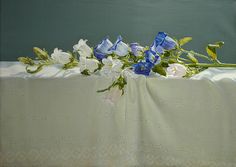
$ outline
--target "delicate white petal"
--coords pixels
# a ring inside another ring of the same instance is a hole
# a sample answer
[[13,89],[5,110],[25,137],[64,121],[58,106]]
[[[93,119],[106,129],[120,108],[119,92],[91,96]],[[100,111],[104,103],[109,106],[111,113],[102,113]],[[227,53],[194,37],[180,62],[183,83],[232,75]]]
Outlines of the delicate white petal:
[[129,78],[137,78],[141,76],[137,74],[132,70],[127,68],[128,69],[124,69],[122,72],[122,76],[126,78],[126,79]]
[[85,57],[90,57],[92,53],[92,49],[86,44],[87,40],[80,39],[78,42],[79,43],[73,46],[74,52],[78,52],[80,56]]
[[54,63],[65,64],[66,64],[70,62],[71,55],[69,53],[63,52],[64,51],[57,49],[59,48],[55,48],[53,53],[51,54],[51,58],[56,62]]
[[113,60],[111,56],[110,56],[107,58],[102,59],[102,63],[105,65],[110,65],[108,66],[112,65],[112,62]]
[[88,59],[84,57],[80,57],[80,61],[79,64],[80,70],[81,72],[85,70],[89,70],[90,73],[91,71],[91,73],[95,71],[98,67],[98,63],[100,63],[95,59]]
[[90,72],[94,72],[98,67],[98,63],[99,63],[97,60],[93,59],[88,59],[87,62],[87,68]]
[[102,61],[104,65],[100,71],[101,73],[101,75],[108,76],[115,78],[119,77],[120,73],[122,72],[122,68],[123,64],[120,60],[116,59],[114,61],[110,55],[108,58],[104,58]]
[[180,78],[186,75],[187,69],[185,66],[177,63],[173,63],[175,64],[170,64],[168,68],[167,69],[167,73],[168,77]]

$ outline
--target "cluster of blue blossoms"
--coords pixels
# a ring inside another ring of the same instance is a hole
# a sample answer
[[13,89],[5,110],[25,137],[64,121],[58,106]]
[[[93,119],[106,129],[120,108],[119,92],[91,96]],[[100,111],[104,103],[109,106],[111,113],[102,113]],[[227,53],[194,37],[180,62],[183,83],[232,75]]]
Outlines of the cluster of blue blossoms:
[[[160,55],[164,53],[165,50],[170,50],[175,48],[177,44],[175,40],[170,37],[164,32],[159,32],[155,38],[149,50],[145,50],[144,53],[145,59],[133,65],[133,70],[136,74],[140,74],[148,76],[150,74],[151,70],[153,67],[161,62],[161,58]],[[119,56],[125,56],[129,53],[129,49],[133,55],[138,56],[140,55],[140,52],[142,52],[144,48],[137,43],[132,43],[128,45],[122,41],[122,38],[123,37],[119,36],[114,44],[108,39],[108,37],[104,38],[94,49],[94,54],[97,59],[101,61],[102,59],[107,57],[108,55],[113,53]]]

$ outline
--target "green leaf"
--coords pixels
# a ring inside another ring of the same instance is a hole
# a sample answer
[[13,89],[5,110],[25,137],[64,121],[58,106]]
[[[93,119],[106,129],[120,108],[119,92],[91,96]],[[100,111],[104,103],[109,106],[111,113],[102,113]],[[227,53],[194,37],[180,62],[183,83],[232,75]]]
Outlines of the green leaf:
[[178,41],[178,42],[180,46],[182,46],[191,41],[192,39],[192,37],[185,37],[181,39]]
[[42,60],[46,60],[50,57],[49,56],[45,49],[43,50],[37,47],[35,47],[34,46],[33,51],[36,55],[38,59]]
[[89,70],[85,69],[87,70],[82,71],[81,74],[88,76],[90,75]]
[[170,51],[164,51],[163,57],[169,57],[171,55]]
[[224,44],[224,42],[222,41],[218,41],[220,42],[217,42],[213,44],[208,44],[207,48],[206,46],[206,51],[209,56],[214,60],[217,60],[217,55],[216,50],[217,48],[221,48]]
[[36,64],[34,62],[31,58],[27,57],[19,57],[18,60],[19,61],[24,64],[32,66]]
[[162,61],[161,64],[162,67],[168,67],[168,62],[164,61]]
[[160,65],[158,64],[159,65],[155,65],[152,69],[152,71],[161,75],[166,76],[166,72],[164,68]]
[[96,91],[99,93],[103,92],[108,91],[112,88],[116,87],[117,86],[121,91],[122,89],[122,96],[124,94],[124,90],[125,86],[127,83],[126,79],[123,77],[121,76],[113,82],[110,86],[104,89],[98,90]]

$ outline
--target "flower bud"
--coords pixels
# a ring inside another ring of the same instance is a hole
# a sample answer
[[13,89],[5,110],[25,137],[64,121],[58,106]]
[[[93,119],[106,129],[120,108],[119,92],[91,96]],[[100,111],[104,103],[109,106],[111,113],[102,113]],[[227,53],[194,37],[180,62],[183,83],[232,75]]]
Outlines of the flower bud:
[[40,60],[47,60],[49,57],[47,52],[37,47],[35,47],[34,46],[33,51]]
[[19,57],[18,60],[19,61],[24,64],[29,65],[31,66],[35,64],[33,60],[31,58],[27,57]]
[[188,53],[187,56],[193,63],[198,63],[198,61],[194,56],[192,53]]
[[174,58],[170,58],[168,61],[169,64],[177,63],[178,61],[178,60]]

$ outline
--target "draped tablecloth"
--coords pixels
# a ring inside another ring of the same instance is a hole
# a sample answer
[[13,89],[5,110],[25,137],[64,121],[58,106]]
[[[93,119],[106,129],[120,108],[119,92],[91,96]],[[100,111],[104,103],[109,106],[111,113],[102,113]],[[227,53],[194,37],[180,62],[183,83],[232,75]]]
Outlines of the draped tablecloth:
[[111,79],[95,75],[87,77],[78,74],[79,69],[75,68],[68,71],[60,70],[57,66],[47,67],[36,75],[26,74],[24,66],[15,62],[0,62],[0,144],[1,157],[0,166],[9,167],[75,167],[79,166],[108,167],[138,166],[169,167],[236,167],[236,69],[211,68],[189,79],[166,79],[154,77],[147,77],[129,78],[124,95],[113,106],[103,101],[104,93],[96,93],[98,89],[104,88],[111,83]]

